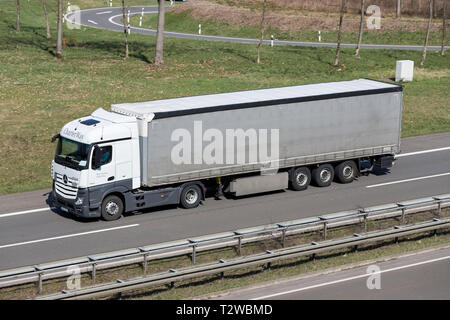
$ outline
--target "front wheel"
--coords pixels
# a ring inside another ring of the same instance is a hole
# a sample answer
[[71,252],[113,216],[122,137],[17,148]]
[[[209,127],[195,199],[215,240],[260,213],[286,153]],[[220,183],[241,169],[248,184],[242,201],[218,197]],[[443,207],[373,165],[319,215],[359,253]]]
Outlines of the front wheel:
[[123,212],[124,206],[123,207],[123,202],[119,197],[114,195],[110,195],[105,198],[102,203],[101,212],[102,217],[104,220],[111,221],[116,220],[120,218]]
[[189,185],[183,188],[181,195],[180,202],[180,203],[183,208],[188,209],[197,207],[200,203],[202,197],[201,196],[201,189],[196,185]]

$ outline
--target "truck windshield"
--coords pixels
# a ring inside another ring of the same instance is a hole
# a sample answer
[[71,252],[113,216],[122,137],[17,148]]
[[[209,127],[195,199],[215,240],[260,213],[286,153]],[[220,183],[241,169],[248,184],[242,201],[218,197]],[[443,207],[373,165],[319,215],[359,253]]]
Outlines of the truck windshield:
[[88,158],[90,147],[90,145],[77,142],[60,136],[57,147],[56,151],[55,162],[71,167],[75,169],[80,169],[85,168],[88,162]]

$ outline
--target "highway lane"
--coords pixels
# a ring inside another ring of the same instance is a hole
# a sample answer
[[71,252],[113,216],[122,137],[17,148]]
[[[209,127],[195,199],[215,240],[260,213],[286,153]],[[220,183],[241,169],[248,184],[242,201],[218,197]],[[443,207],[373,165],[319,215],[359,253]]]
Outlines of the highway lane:
[[[401,158],[390,174],[362,176],[358,181],[345,185],[334,183],[328,188],[310,187],[307,191],[297,192],[288,190],[238,199],[227,199],[218,201],[208,198],[203,205],[196,209],[186,210],[175,207],[153,209],[129,214],[117,221],[107,222],[101,220],[89,221],[78,221],[63,213],[46,210],[26,212],[27,209],[44,207],[46,190],[2,196],[0,198],[0,270],[22,266],[134,247],[219,232],[340,211],[450,192],[450,175],[371,188],[367,188],[377,184],[450,172],[450,149],[435,152],[413,155]],[[450,146],[450,132],[427,136],[402,139],[402,149],[410,152]],[[18,215],[7,215],[18,211]],[[105,229],[111,230],[96,232]]]
[[[262,300],[267,299],[300,300],[310,300],[314,299],[335,300],[359,299],[363,300],[386,299],[392,300],[407,299],[450,299],[450,247],[434,250],[427,250],[413,255],[407,254],[391,260],[352,268],[343,267],[340,271],[326,273],[322,271],[311,275],[304,275],[280,280],[274,283],[257,285],[250,287],[217,294],[210,298],[219,300],[224,299]],[[379,283],[372,277],[379,275]],[[376,266],[377,270],[373,267],[368,271],[369,266]],[[367,286],[368,281],[372,289]]]
[[[77,12],[65,14],[67,19],[80,25],[85,26],[121,32],[123,32],[122,15],[122,7],[109,7],[107,8],[101,8],[81,10]],[[236,42],[237,43],[254,44],[258,43],[258,39],[239,38],[231,37],[192,34],[165,31],[164,35],[170,37],[214,41]],[[366,49],[382,49],[405,50],[422,50],[423,46],[419,45],[395,45],[361,44],[361,48]],[[313,42],[287,41],[278,40],[274,40],[274,45],[306,46],[311,47],[335,47],[337,43]],[[135,6],[130,8],[130,16],[141,14],[143,8],[145,14],[157,14],[157,6]],[[150,35],[156,35],[156,30],[130,26],[131,33],[136,33]],[[340,45],[344,48],[355,48],[357,44],[351,44],[345,43]],[[429,46],[428,50],[440,50],[441,46]],[[270,44],[270,40],[265,40],[264,44]],[[450,48],[446,45],[446,49]]]

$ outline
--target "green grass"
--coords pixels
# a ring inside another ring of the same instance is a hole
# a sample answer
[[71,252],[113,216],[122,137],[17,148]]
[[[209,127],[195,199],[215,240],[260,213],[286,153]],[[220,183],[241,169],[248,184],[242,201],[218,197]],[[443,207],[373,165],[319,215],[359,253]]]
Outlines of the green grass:
[[[45,37],[45,25],[40,2],[34,1],[26,2],[22,7],[22,32],[15,33],[15,2],[9,1],[0,3],[0,107],[2,111],[0,115],[0,194],[51,187],[50,164],[54,154],[55,145],[50,144],[50,139],[68,121],[90,113],[100,107],[108,109],[111,104],[208,93],[351,79],[366,77],[385,79],[395,76],[395,60],[412,59],[418,65],[421,52],[414,51],[362,50],[360,59],[353,57],[353,50],[343,50],[341,57],[342,68],[331,67],[334,57],[334,48],[307,48],[280,46],[272,48],[265,46],[262,50],[262,64],[256,64],[256,49],[254,45],[250,45],[165,38],[164,46],[165,68],[155,71],[153,64],[155,37],[130,34],[130,59],[124,60],[123,33],[84,28],[80,30],[63,30],[67,45],[63,52],[64,60],[59,62],[54,56],[55,48],[55,37],[48,41]],[[425,70],[416,70],[416,80],[405,85],[403,136],[417,135],[450,130],[450,108],[449,104],[450,64],[449,54],[443,57],[436,52],[428,52]],[[55,3],[48,3],[51,7],[52,35],[56,35]],[[85,1],[93,6],[103,6],[103,1]]]
[[[250,38],[260,38],[260,31],[258,27],[242,25],[231,25],[219,17],[216,19],[196,19],[190,16],[190,10],[179,12],[173,12],[167,11],[165,19],[165,30],[170,31],[198,34],[198,25],[202,24],[202,35],[211,35]],[[416,45],[423,45],[425,37],[425,30],[412,32],[402,31],[364,30],[362,43],[373,44]],[[294,32],[283,30],[275,26],[265,29],[265,39],[270,39],[270,35],[274,35],[274,38],[280,40],[288,40],[318,42],[318,30],[313,30],[307,29]],[[151,14],[143,16],[142,23],[142,27],[156,29],[157,23],[157,14]],[[337,38],[337,31],[321,31],[321,42],[336,42]],[[342,38],[344,43],[356,43],[358,38],[358,29],[353,32],[342,32]],[[429,45],[433,45],[440,46],[442,42],[442,32],[430,32]],[[139,26],[139,16],[132,16],[129,22],[134,26]]]

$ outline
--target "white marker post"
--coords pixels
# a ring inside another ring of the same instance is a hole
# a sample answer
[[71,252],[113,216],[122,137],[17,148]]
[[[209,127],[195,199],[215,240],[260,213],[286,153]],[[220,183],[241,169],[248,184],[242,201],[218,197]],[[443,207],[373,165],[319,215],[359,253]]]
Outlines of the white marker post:
[[198,34],[201,35],[201,24],[199,24],[199,27]]
[[141,15],[142,17],[144,14],[144,8],[142,8]]
[[140,16],[139,25],[141,28],[142,24],[142,16]]
[[130,24],[128,24],[127,27],[127,33],[130,34],[131,32]]
[[112,7],[112,0],[109,1],[109,6]]
[[273,47],[274,43],[274,37],[275,36],[271,35],[271,47]]
[[71,5],[69,1],[68,3],[68,8],[67,9],[69,13],[71,10]]
[[128,10],[127,19],[127,23],[130,23],[130,10]]
[[318,31],[318,41],[321,42],[321,31]]
[[170,5],[173,6],[173,0],[170,0]]

